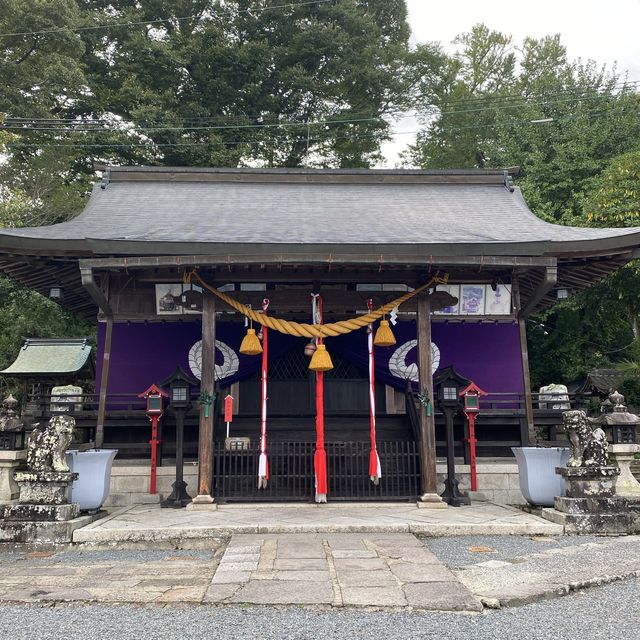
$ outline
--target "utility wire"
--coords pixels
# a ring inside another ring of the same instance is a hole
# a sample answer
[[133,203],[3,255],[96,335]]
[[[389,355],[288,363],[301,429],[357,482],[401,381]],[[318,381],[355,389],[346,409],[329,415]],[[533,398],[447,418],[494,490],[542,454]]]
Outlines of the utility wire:
[[[157,142],[151,140],[144,142],[115,143],[67,142],[54,143],[48,142],[36,143],[6,142],[5,146],[11,148],[83,147],[104,148],[153,148],[201,146],[229,146],[266,144],[274,142],[274,138],[264,138],[259,140],[236,140],[230,141],[222,140],[194,142],[196,141],[167,143]],[[310,138],[309,141],[314,143],[329,140],[349,140],[372,139],[380,136],[387,137],[425,133],[423,129],[418,130],[396,131],[381,131],[377,134],[357,134],[341,136],[320,137]],[[586,117],[596,117],[610,114],[612,110],[581,113],[555,118],[554,123],[579,119]],[[484,125],[473,125],[458,127],[442,127],[448,131],[453,131],[489,129],[500,129],[494,123]],[[509,127],[521,126],[532,124],[528,120],[513,120],[505,124]],[[624,108],[620,111],[627,112],[636,111],[636,109]],[[97,130],[90,133],[115,133]],[[637,109],[640,113],[640,104]],[[125,130],[118,133],[127,133]]]
[[[618,99],[621,95],[607,93],[594,96],[585,96],[583,91],[564,91],[537,96],[534,100],[520,94],[513,94],[513,106],[528,105],[549,104],[548,98],[574,96],[566,101],[586,99],[605,98]],[[256,120],[267,117],[264,113],[251,115],[247,114],[239,114],[232,116],[219,115],[215,116],[197,116],[167,118],[162,120],[167,123],[204,122],[226,122],[229,118]],[[48,118],[26,117],[7,115],[4,122],[58,123],[98,123],[105,122],[105,118],[88,118],[84,120],[78,120],[83,116],[59,118],[50,117]],[[403,118],[424,115],[424,111],[430,109],[436,109],[440,111],[440,115],[446,115],[456,113],[472,112],[473,110],[465,111],[443,110],[438,104],[427,105],[421,110],[395,110],[387,111],[384,115],[391,118]],[[486,97],[478,98],[478,100],[491,101],[491,105],[483,108],[487,110],[495,109],[493,103],[502,99],[498,96]],[[470,100],[464,99],[447,102],[449,107],[459,104],[465,104]],[[640,79],[624,83],[630,88],[636,89],[640,83]],[[370,114],[352,113],[351,117],[355,119],[366,119]],[[142,123],[158,124],[162,121],[147,120],[138,120]],[[297,123],[306,126],[307,122],[300,120],[290,120],[290,122]]]
[[[26,32],[2,33],[0,37],[29,36],[33,36],[66,32],[76,32],[93,31],[103,29],[129,27],[158,24],[162,24],[170,22],[178,22],[202,18],[202,14],[198,14],[189,16],[150,20],[132,21],[82,27],[66,27],[36,31]],[[320,5],[336,1],[334,0],[308,0],[302,2],[243,9],[239,9],[234,13],[247,13],[251,14],[280,9],[294,8],[312,5]]]
[[[0,126],[0,130],[25,131],[87,132],[111,132],[122,133],[127,131],[124,127],[129,127],[137,132],[186,131],[240,129],[259,129],[289,127],[312,127],[371,122],[388,123],[387,119],[381,116],[364,118],[341,118],[306,122],[300,121],[286,121],[275,123],[200,125],[167,126],[169,125],[143,126],[124,120],[119,128],[112,123],[105,120],[73,120],[69,119],[61,120],[51,119],[47,121],[31,121],[27,118],[18,118],[10,116]],[[563,100],[539,102],[531,101],[525,101],[519,105],[499,106],[490,106],[480,109],[474,109],[440,112],[440,117],[470,113],[476,113],[518,107],[524,107],[547,106],[577,101],[590,101],[606,99],[617,101],[617,97],[608,94],[604,95],[569,98]],[[413,112],[403,112],[403,115],[394,119],[406,119],[425,114],[415,111]],[[440,126],[446,127],[441,123],[434,123]],[[70,126],[77,123],[76,127]],[[616,102],[613,106],[618,106]]]

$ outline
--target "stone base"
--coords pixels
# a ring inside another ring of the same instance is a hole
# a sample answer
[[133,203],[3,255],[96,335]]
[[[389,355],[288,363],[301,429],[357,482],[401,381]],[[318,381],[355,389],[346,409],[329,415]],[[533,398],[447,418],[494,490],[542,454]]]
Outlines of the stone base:
[[13,501],[19,497],[19,488],[14,479],[14,472],[26,459],[26,450],[14,451],[8,451],[2,450],[0,453],[0,503]]
[[556,468],[556,473],[560,475],[565,479],[566,485],[566,496],[572,498],[581,498],[592,497],[597,498],[612,497],[614,494],[615,481],[620,472],[617,467],[607,466],[594,466],[590,467],[560,467]]
[[628,500],[614,495],[615,480],[619,473],[616,467],[575,467],[559,468],[555,471],[566,479],[566,496],[556,496],[553,509],[547,508],[542,510],[542,517],[565,526],[565,532],[571,534],[626,534],[635,533],[637,528],[636,519],[631,511]]
[[14,478],[20,489],[19,502],[27,504],[56,505],[68,503],[69,488],[72,482],[78,478],[78,473],[47,471],[27,471],[14,473]]
[[92,515],[84,515],[65,522],[34,522],[0,521],[0,542],[23,543],[58,544],[70,543],[75,530],[86,526],[107,514],[103,511]]
[[566,534],[583,535],[591,534],[606,535],[636,534],[640,532],[640,526],[633,514],[625,512],[593,514],[578,514],[564,513],[553,508],[543,508],[541,514],[543,518],[552,522],[563,525]]
[[70,504],[52,505],[30,504],[20,503],[0,508],[0,517],[7,521],[38,522],[59,522],[72,520],[79,516],[79,505],[74,503]]
[[443,501],[442,497],[436,493],[426,493],[421,496],[417,502],[417,508],[434,509],[447,509],[449,505]]
[[193,501],[186,505],[185,509],[189,511],[216,511],[218,508],[218,504],[214,502],[196,502],[195,499]]

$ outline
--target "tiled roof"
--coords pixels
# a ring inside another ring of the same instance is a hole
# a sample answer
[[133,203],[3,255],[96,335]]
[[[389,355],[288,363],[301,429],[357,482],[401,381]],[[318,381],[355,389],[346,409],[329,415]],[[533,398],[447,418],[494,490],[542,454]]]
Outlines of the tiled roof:
[[0,236],[0,246],[42,244],[86,250],[90,253],[149,253],[152,246],[174,247],[175,253],[206,252],[209,245],[361,246],[366,245],[420,246],[434,255],[451,255],[459,252],[483,254],[543,255],[570,250],[606,249],[640,244],[640,228],[612,229],[575,228],[551,224],[536,217],[527,206],[519,190],[506,188],[502,172],[376,172],[213,170],[115,169],[108,184],[96,186],[83,213],[69,222],[46,227],[4,230]]
[[15,361],[5,370],[0,371],[0,374],[11,375],[18,375],[67,374],[79,372],[88,361],[92,347],[88,344],[86,339],[37,339],[26,339]]

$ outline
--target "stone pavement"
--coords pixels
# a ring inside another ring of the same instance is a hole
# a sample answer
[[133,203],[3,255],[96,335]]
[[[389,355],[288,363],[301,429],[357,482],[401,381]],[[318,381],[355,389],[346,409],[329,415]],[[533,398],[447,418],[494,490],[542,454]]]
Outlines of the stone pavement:
[[482,611],[482,605],[418,539],[410,534],[274,534],[270,535],[235,535],[226,549],[203,601],[217,603],[285,604],[404,607],[449,611]]
[[179,552],[175,551],[158,552],[149,550],[137,551],[97,551],[85,552],[69,550],[60,552],[48,551],[0,553],[0,602],[60,602],[83,601],[144,603],[201,602],[210,584],[214,571],[214,551]]
[[0,545],[0,602],[39,603],[72,602],[137,603],[161,606],[173,604],[243,606],[247,604],[312,606],[331,609],[357,607],[474,612],[487,608],[514,606],[561,595],[640,574],[640,536],[582,539],[578,537],[554,537],[483,536],[420,539],[409,533],[378,533],[356,534],[331,533],[325,534],[236,534],[228,540],[209,538],[204,549],[180,550],[143,547],[99,549],[73,545],[48,551]]
[[141,505],[126,507],[101,520],[74,532],[73,541],[78,543],[107,544],[139,542],[179,541],[181,545],[204,540],[212,537],[246,533],[378,533],[414,533],[432,536],[509,534],[514,535],[559,535],[563,533],[563,527],[512,507],[483,502],[459,508],[439,509],[416,508],[415,503],[342,504],[331,503],[322,505],[304,504],[257,504],[219,505],[216,511],[201,511],[162,509],[157,505]]

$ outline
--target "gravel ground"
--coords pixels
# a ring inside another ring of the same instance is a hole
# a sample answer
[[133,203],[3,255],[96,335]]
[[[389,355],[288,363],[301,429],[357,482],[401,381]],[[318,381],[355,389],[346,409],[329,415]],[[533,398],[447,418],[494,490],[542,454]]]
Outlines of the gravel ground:
[[609,640],[615,632],[616,637],[634,639],[640,637],[640,580],[634,579],[627,582],[593,589],[554,600],[537,603],[519,608],[488,612],[476,615],[425,613],[395,613],[348,611],[316,611],[293,609],[231,607],[217,608],[207,606],[172,608],[121,606],[77,605],[48,607],[0,605],[0,626],[12,640],[101,640],[105,638],[112,640],[184,640],[214,639],[218,640],[253,639],[266,640],[286,638],[290,640],[317,638],[336,638],[388,640],[436,639],[459,640],[510,640],[517,637],[532,640],[554,640],[579,636],[595,640]]
[[[424,539],[424,544],[445,564],[451,568],[457,568],[492,560],[508,561],[535,553],[540,553],[551,549],[597,542],[611,541],[611,537],[587,536],[532,537],[504,535],[500,536],[454,536]],[[488,548],[494,551],[479,551]],[[474,546],[476,551],[471,550]]]

